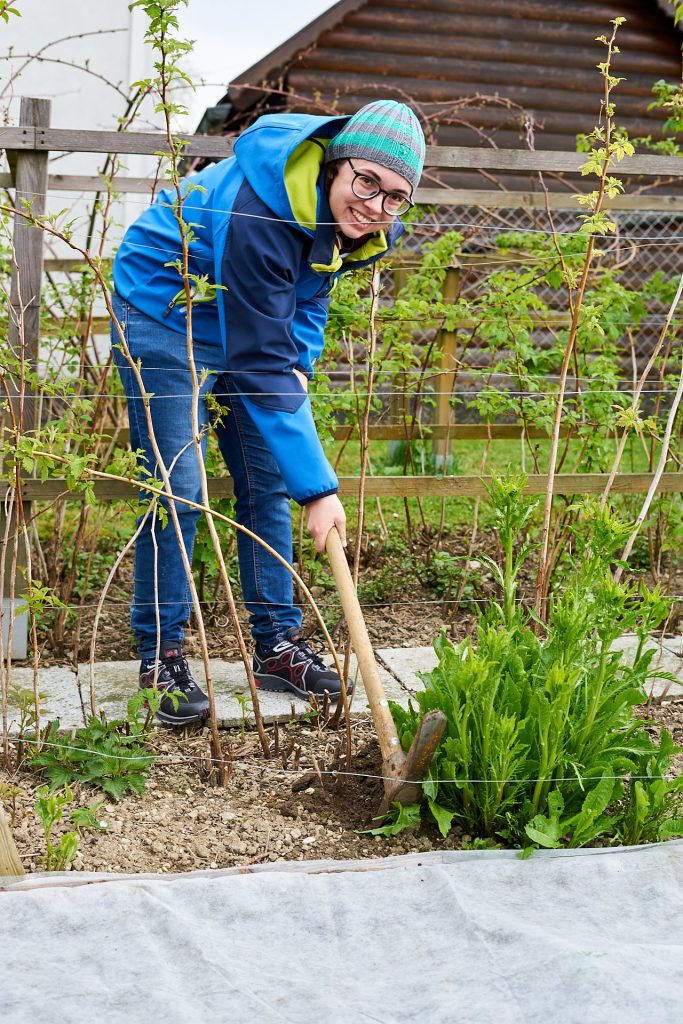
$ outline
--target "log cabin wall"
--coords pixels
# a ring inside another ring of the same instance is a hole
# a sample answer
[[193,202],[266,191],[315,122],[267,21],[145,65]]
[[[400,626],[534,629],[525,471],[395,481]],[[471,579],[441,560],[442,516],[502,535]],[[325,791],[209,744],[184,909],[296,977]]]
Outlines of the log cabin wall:
[[[268,109],[316,112],[352,112],[373,99],[387,97],[411,102],[423,122],[429,142],[443,146],[522,148],[575,151],[577,134],[591,132],[600,116],[603,83],[595,66],[604,59],[605,47],[595,37],[610,34],[612,18],[623,17],[613,71],[624,78],[614,93],[617,123],[632,136],[661,140],[665,113],[649,109],[656,80],[681,81],[681,32],[674,26],[672,6],[653,0],[348,0],[341,2],[234,81],[225,99],[232,111],[222,130],[238,131]],[[680,274],[680,213],[622,212],[615,216],[619,229],[606,262],[623,265],[622,284],[639,288],[655,270]],[[453,227],[465,235],[464,251],[481,255],[492,252],[493,237],[502,230],[548,230],[544,209],[484,209],[474,203],[461,206],[436,206],[431,234]],[[538,175],[466,170],[440,173],[426,167],[421,186],[540,192]],[[545,183],[551,192],[585,191],[589,184],[574,174],[546,174]],[[676,182],[624,178],[627,190],[681,194]],[[637,363],[645,362],[657,334],[655,325],[639,333]],[[574,231],[580,226],[577,211],[556,211],[554,219],[558,231]],[[465,295],[478,289],[482,274],[473,268],[462,272],[461,283]],[[411,244],[417,248],[430,234],[429,226],[413,234]],[[550,339],[540,330],[537,344],[546,345]]]
[[[655,80],[681,78],[681,34],[656,0],[367,0],[363,3],[339,3],[327,15],[337,22],[316,34],[316,22],[274,53],[254,66],[233,82],[228,94],[236,113],[249,117],[249,108],[286,104],[287,109],[350,112],[378,96],[404,97],[415,103],[438,145],[490,145],[487,135],[502,149],[528,145],[528,117],[536,121],[535,148],[574,150],[577,133],[591,131],[600,106],[601,83],[595,65],[604,57],[604,48],[594,38],[610,32],[612,18],[623,17],[627,20],[620,30],[614,72],[625,77],[616,93],[619,123],[632,135],[660,138],[664,115],[648,110]],[[264,84],[279,91],[266,97],[249,87]]]

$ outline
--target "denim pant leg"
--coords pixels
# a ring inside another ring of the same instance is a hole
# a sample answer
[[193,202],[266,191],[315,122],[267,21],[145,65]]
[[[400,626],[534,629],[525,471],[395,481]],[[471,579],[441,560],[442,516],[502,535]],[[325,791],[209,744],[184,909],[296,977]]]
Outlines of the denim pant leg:
[[[187,363],[186,340],[140,312],[114,295],[114,312],[121,323],[131,355],[139,363],[145,391],[152,395],[149,405],[155,438],[170,477],[173,494],[194,501],[201,501],[201,479],[193,442],[191,379]],[[131,626],[137,638],[140,657],[154,657],[158,638],[165,641],[181,641],[190,611],[190,592],[175,528],[169,517],[166,524],[149,516],[136,542],[135,555],[134,598],[131,608]],[[144,405],[136,380],[121,352],[114,347],[113,354],[126,392],[131,434],[131,448],[144,451],[147,468],[155,469]],[[196,343],[193,349],[197,366],[215,373],[225,369],[222,347]],[[191,564],[198,512],[176,502],[176,509],[186,552]],[[209,420],[204,400],[199,400],[199,429],[204,428]],[[200,392],[205,395],[216,383],[214,374],[203,381]],[[112,334],[114,346],[119,339]]]
[[[220,377],[213,393],[228,410],[216,430],[220,450],[234,482],[235,498],[235,516],[238,522],[263,539],[291,564],[292,556],[291,502],[276,462],[240,398],[231,390],[228,377]],[[237,539],[241,583],[254,639],[268,647],[274,645],[278,636],[290,627],[300,628],[302,620],[301,609],[293,604],[293,583],[291,575],[272,555],[239,530]]]

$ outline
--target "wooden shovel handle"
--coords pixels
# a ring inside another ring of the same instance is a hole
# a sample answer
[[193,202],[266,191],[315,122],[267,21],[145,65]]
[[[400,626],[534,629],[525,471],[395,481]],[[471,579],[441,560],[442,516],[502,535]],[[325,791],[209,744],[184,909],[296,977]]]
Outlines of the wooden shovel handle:
[[326,537],[326,548],[347,623],[351,640],[356,656],[379,742],[385,771],[393,775],[399,774],[405,759],[379,674],[365,623],[342,543],[337,530],[334,526]]
[[10,825],[0,805],[0,879],[3,877],[19,877],[24,876],[25,872],[17,851],[12,835]]

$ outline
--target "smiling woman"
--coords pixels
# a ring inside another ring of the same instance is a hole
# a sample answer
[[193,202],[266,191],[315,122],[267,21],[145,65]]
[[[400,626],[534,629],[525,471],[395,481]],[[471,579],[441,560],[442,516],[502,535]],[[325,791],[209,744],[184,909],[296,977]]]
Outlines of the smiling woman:
[[[290,497],[305,507],[306,524],[320,552],[333,526],[345,540],[345,512],[337,494],[338,482],[317,435],[306,387],[323,347],[330,292],[338,275],[368,266],[384,256],[404,230],[397,217],[408,208],[422,169],[426,146],[416,115],[403,103],[383,100],[368,104],[350,118],[276,113],[259,118],[235,143],[234,156],[199,173],[183,187],[182,220],[194,226],[188,249],[189,282],[203,282],[202,301],[193,303],[190,319],[174,256],[181,251],[181,228],[171,192],[164,192],[127,232],[114,263],[115,307],[130,357],[139,365],[157,443],[176,496],[196,503],[201,493],[201,476],[193,445],[193,403],[187,353],[188,323],[201,387],[195,412],[203,444],[212,421],[236,490],[235,518],[292,563]],[[135,554],[135,591],[130,620],[141,654],[140,685],[181,691],[187,699],[175,707],[172,697],[163,699],[159,714],[167,723],[182,724],[205,716],[209,703],[190,675],[182,650],[183,626],[189,614],[189,596],[178,539],[173,529],[157,531],[142,523]],[[240,533],[238,540],[241,584],[255,640],[254,675],[261,689],[287,690],[306,700],[310,692],[338,696],[342,684],[300,636],[301,609],[293,604],[292,577],[263,547]],[[143,397],[119,345],[113,350],[127,394],[133,450],[152,452]],[[198,514],[184,505],[176,509],[184,548],[191,558]],[[215,421],[216,402],[231,414]],[[154,460],[142,455],[151,470]]]

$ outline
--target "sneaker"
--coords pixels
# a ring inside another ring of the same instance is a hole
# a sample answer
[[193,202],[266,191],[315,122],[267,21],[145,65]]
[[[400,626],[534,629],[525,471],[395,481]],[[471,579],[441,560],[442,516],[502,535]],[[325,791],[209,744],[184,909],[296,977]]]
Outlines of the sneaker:
[[167,697],[162,698],[156,716],[160,721],[174,725],[184,725],[205,719],[209,714],[209,700],[192,677],[187,661],[183,656],[181,644],[175,642],[161,642],[159,662],[152,659],[143,660],[140,672],[139,688],[144,689],[154,687],[156,671],[156,689],[178,694],[177,708],[174,701]]
[[253,661],[253,666],[256,685],[262,690],[282,692],[289,691],[304,699],[312,693],[322,697],[325,691],[329,691],[330,697],[335,698],[339,696],[341,689],[340,679],[336,671],[328,667],[301,636],[299,630],[295,626],[284,633],[278,642],[272,648],[268,649],[257,643]]

